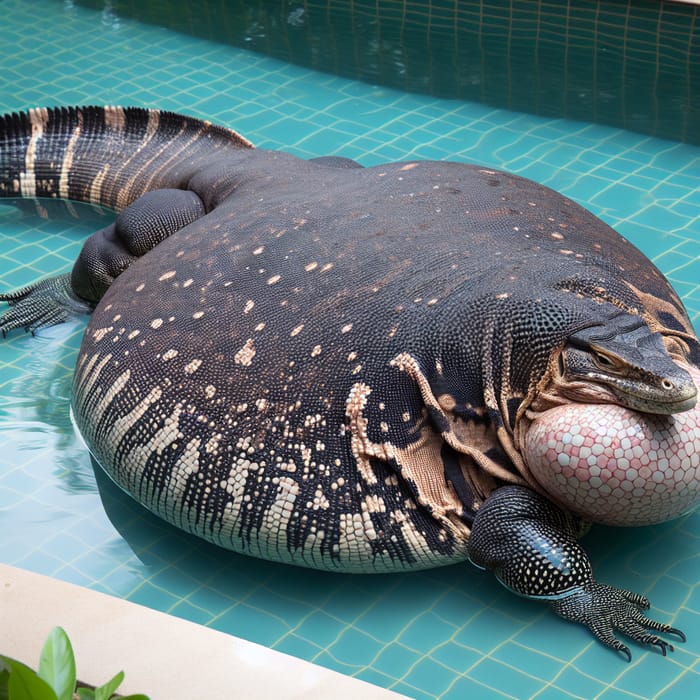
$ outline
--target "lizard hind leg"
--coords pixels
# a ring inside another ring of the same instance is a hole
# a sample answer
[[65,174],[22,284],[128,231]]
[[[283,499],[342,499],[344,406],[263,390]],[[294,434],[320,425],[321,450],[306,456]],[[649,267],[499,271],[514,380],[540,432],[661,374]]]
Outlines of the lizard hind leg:
[[147,192],[122,211],[113,224],[93,234],[85,243],[71,273],[71,287],[79,297],[94,302],[99,301],[113,281],[139,257],[143,256],[176,231],[206,214],[202,201],[194,192],[174,189],[165,189]]
[[21,328],[33,332],[41,328],[61,323],[76,315],[90,313],[117,276],[139,257],[144,255],[176,231],[206,214],[202,201],[193,191],[165,189],[147,192],[123,210],[111,225],[94,233],[85,243],[71,273],[47,278],[17,290],[0,295],[0,300],[8,303],[10,307],[0,317],[0,332],[5,336],[10,331]]
[[71,285],[70,274],[63,274],[58,276],[47,278],[14,291],[0,295],[0,300],[8,303],[10,308],[0,315],[0,331],[4,337],[10,332],[16,329],[22,329],[33,334],[36,330],[65,322],[72,316],[91,313],[93,305],[77,296],[73,291]]

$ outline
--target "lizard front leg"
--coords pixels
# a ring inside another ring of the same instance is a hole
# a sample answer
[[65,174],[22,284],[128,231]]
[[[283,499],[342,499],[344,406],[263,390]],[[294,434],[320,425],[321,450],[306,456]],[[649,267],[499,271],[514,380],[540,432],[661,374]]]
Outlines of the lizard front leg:
[[649,602],[645,596],[597,582],[593,577],[590,560],[576,539],[586,531],[586,524],[578,518],[562,510],[529,488],[511,485],[499,488],[490,495],[477,512],[470,537],[469,550],[471,561],[479,567],[492,570],[500,581],[513,592],[526,597],[548,601],[556,614],[565,619],[586,625],[600,642],[632,659],[630,649],[614,635],[616,631],[642,644],[656,646],[664,655],[674,647],[655,633],[671,634],[685,642],[685,635],[680,630],[648,618],[641,612],[649,608]]

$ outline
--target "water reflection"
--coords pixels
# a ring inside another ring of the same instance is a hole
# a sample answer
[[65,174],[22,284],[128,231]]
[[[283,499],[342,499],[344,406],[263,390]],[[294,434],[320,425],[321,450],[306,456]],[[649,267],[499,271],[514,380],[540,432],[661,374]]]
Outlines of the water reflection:
[[[85,451],[70,422],[69,410],[73,371],[87,317],[79,317],[57,326],[42,329],[32,336],[16,330],[0,343],[0,465],[0,476],[21,470],[24,479],[34,479],[46,489],[55,486],[69,495],[96,491],[93,476],[85,471]],[[14,268],[4,271],[2,290],[8,290],[69,269],[86,237],[115,216],[104,208],[68,202],[29,199],[4,201],[0,209],[3,239],[15,262]]]
[[452,99],[457,98],[540,115],[592,121],[637,130],[662,137],[699,143],[700,95],[693,87],[695,63],[687,57],[697,39],[698,10],[691,4],[646,2],[630,5],[614,0],[580,3],[562,1],[513,3],[508,0],[406,2],[402,0],[356,0],[352,2],[256,0],[190,3],[180,0],[167,3],[126,0],[77,0],[77,4],[101,11],[103,23],[118,27],[117,17],[131,18],[221,43],[253,50],[281,60],[365,82]]
[[[494,588],[493,581],[465,565],[418,573],[357,576],[316,571],[283,565],[229,552],[176,529],[147,511],[112,482],[97,464],[93,462],[100,498],[108,518],[140,563],[143,585],[132,592],[130,599],[141,601],[154,586],[163,592],[148,599],[148,605],[188,617],[195,616],[210,626],[275,647],[288,635],[295,634],[310,618],[323,620],[316,639],[309,639],[320,655],[322,647],[318,640],[339,638],[351,623],[365,617],[363,624],[375,624],[393,629],[405,626],[435,603],[435,589],[441,588],[461,615],[452,622],[452,631],[458,628],[464,618],[497,600],[505,599],[505,607],[517,611],[519,603],[509,606],[507,592]],[[266,638],[271,624],[276,628],[275,641]],[[114,541],[108,546],[117,553],[122,543]],[[177,600],[164,592],[181,592],[181,599]],[[527,614],[527,605],[519,612]],[[239,624],[245,619],[251,624]]]

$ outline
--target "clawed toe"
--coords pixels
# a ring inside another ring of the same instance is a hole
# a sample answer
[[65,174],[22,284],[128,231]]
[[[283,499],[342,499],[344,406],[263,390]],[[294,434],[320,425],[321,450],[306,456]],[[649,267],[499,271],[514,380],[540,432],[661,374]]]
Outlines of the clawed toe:
[[617,632],[642,645],[657,648],[663,656],[674,651],[673,645],[660,637],[657,633],[675,635],[682,643],[687,639],[681,630],[651,619],[643,615],[641,611],[649,608],[649,602],[645,597],[592,581],[586,586],[566,597],[552,603],[556,613],[565,618],[586,625],[600,642],[625,656],[629,663],[632,657],[630,649],[614,635]]
[[70,317],[77,314],[89,313],[92,309],[92,305],[76,296],[71,289],[70,275],[66,274],[41,281],[12,292],[0,294],[0,301],[8,302],[9,308],[0,317],[0,332],[4,338],[12,330],[22,329],[32,333],[41,328],[59,324],[66,321]]

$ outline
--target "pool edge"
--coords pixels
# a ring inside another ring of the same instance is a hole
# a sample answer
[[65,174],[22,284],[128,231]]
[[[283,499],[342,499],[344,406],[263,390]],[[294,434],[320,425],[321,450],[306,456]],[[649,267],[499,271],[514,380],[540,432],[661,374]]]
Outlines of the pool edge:
[[54,626],[61,625],[72,639],[79,679],[94,684],[104,683],[116,672],[124,670],[126,677],[120,693],[147,693],[152,700],[203,697],[228,697],[233,690],[238,697],[257,698],[317,698],[387,700],[406,697],[266,647],[125,600],[8,565],[0,564],[0,652],[36,668],[43,641]]

